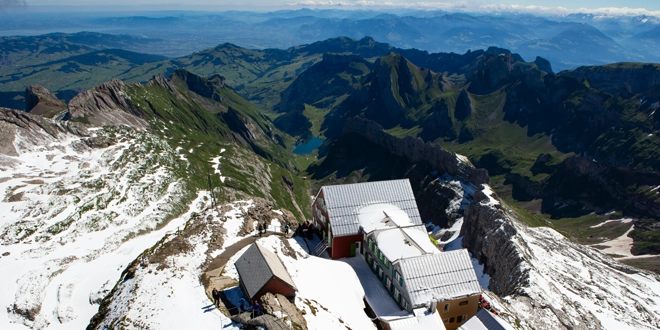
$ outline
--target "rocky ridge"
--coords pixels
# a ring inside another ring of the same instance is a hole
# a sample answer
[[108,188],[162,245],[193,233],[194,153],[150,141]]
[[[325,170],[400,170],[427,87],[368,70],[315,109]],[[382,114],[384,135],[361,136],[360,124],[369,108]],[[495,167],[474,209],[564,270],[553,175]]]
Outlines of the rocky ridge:
[[612,329],[622,327],[638,329],[656,329],[660,324],[660,278],[655,274],[621,264],[593,249],[572,242],[549,228],[530,228],[519,223],[487,187],[474,194],[474,202],[468,206],[465,212],[462,232],[463,244],[477,260],[485,264],[485,271],[491,276],[490,289],[501,298],[500,302],[524,329]]
[[124,90],[127,86],[122,80],[114,79],[97,87],[79,94],[70,101],[68,107],[71,119],[85,121],[97,126],[110,125],[124,125],[141,129],[145,129],[149,127],[148,123],[140,117],[143,113],[139,109],[139,105],[135,106],[130,102],[130,98]]
[[477,169],[463,156],[444,150],[440,147],[431,143],[425,142],[421,139],[408,136],[401,138],[395,137],[385,132],[381,126],[374,122],[363,118],[350,118],[346,123],[344,130],[344,134],[357,134],[376,144],[387,148],[392,154],[406,158],[413,163],[422,162],[428,162],[433,169],[447,173],[453,176],[459,176],[464,178],[471,183],[475,185],[489,183],[490,179],[486,170],[482,169]]

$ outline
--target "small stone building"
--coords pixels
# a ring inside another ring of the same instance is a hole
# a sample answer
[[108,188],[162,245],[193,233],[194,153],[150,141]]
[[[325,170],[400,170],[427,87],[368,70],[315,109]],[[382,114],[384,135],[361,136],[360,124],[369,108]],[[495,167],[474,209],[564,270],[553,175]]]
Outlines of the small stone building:
[[297,290],[295,285],[285,267],[277,255],[257,243],[253,243],[235,263],[239,278],[240,286],[246,298],[250,301],[257,300],[266,293],[280,294],[290,299],[294,298]]

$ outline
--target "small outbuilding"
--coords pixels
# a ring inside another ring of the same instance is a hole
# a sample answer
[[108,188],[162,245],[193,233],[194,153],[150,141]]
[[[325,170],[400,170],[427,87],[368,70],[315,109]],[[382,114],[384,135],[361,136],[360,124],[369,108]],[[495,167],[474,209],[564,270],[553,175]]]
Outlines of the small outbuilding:
[[297,289],[294,283],[282,262],[277,255],[257,243],[253,243],[235,263],[239,278],[240,286],[245,296],[250,301],[257,300],[266,293],[280,294],[290,299],[294,298],[296,293]]

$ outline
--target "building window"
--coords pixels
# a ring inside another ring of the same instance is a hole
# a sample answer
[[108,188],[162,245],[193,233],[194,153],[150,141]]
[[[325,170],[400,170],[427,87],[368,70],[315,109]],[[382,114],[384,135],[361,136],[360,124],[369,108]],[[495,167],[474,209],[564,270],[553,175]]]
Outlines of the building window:
[[461,316],[458,316],[457,319],[457,323],[459,323],[466,322],[467,320],[467,315],[465,314]]
[[466,301],[463,301],[459,303],[459,306],[464,306],[468,304],[470,302]]
[[452,316],[449,320],[449,323],[454,323],[455,318],[453,317]]
[[402,304],[403,309],[407,309],[407,302],[408,301],[404,300],[403,299]]
[[446,324],[449,323],[449,319],[444,319],[443,322],[444,323]]
[[[448,303],[447,302],[444,306],[444,309],[443,310],[445,313],[449,311],[450,304]],[[453,317],[452,320],[451,322],[453,322]]]
[[391,281],[388,276],[385,276],[385,284],[386,288],[388,288],[389,289],[391,285]]

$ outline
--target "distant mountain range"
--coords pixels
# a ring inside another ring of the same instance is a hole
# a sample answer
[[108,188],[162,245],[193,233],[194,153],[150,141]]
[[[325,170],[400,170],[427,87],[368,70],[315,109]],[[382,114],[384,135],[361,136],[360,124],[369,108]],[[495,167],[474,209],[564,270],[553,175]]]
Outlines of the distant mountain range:
[[142,12],[119,14],[98,13],[88,14],[72,13],[57,15],[45,13],[19,13],[7,18],[0,31],[5,35],[60,31],[93,31],[141,36],[160,40],[147,44],[110,47],[174,57],[182,56],[227,42],[251,49],[277,48],[281,49],[342,36],[358,39],[369,36],[380,42],[388,43],[399,48],[414,48],[431,52],[453,52],[461,54],[469,50],[486,49],[492,46],[510,49],[528,60],[541,56],[548,59],[557,70],[570,69],[585,65],[596,65],[627,61],[660,62],[660,48],[656,47],[660,19],[652,16],[601,16],[590,14],[575,14],[564,16],[536,16],[528,14],[483,14],[449,13],[441,11],[413,11],[397,14],[372,11],[311,10],[303,9],[262,13],[229,11],[213,13],[187,12]]

